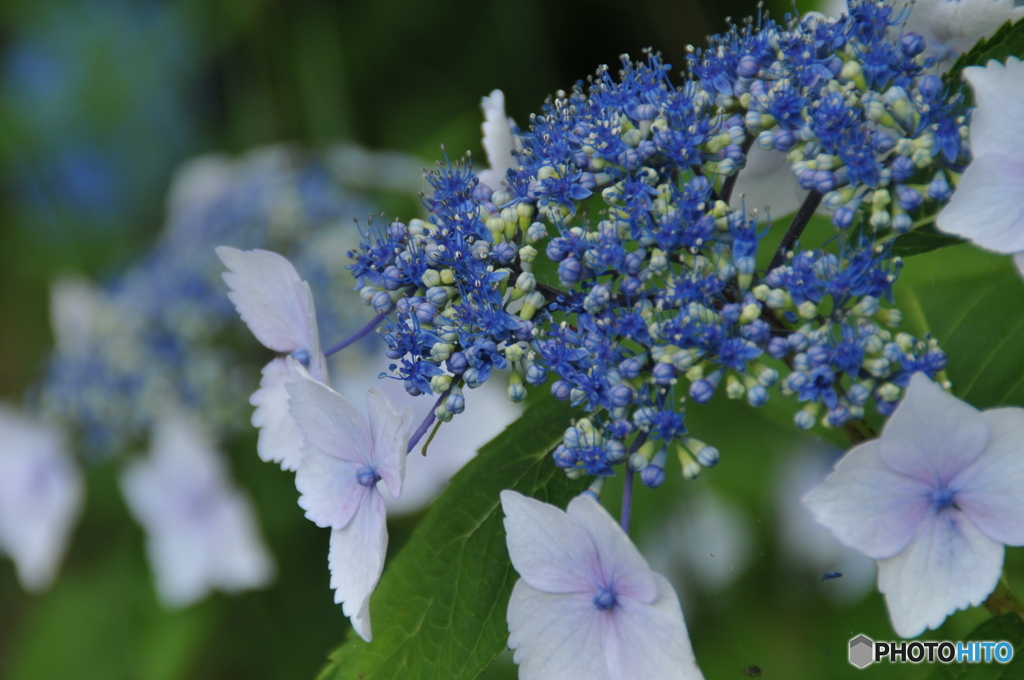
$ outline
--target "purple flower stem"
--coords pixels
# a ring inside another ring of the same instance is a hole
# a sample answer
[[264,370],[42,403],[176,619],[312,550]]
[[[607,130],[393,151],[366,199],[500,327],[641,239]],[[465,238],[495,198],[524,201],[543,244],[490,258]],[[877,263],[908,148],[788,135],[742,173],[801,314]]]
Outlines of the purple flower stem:
[[[620,516],[620,522],[623,530],[628,536],[631,516],[631,508],[634,474],[627,457],[626,468],[621,515]],[[635,453],[645,442],[647,438],[647,432],[640,432],[630,448],[629,453]]]
[[354,334],[329,349],[325,350],[324,355],[329,356],[349,346],[368,334],[386,317],[386,314],[382,313],[376,316],[368,323]]
[[412,435],[407,446],[407,453],[411,452],[436,419],[435,411],[447,397],[450,391],[450,388],[439,396],[426,418]]

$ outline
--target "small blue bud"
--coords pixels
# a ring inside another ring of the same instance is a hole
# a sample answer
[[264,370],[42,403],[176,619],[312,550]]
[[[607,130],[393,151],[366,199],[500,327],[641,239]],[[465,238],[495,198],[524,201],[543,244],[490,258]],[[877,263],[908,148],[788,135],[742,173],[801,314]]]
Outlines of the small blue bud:
[[643,367],[643,363],[636,357],[630,357],[619,363],[618,366],[621,376],[625,379],[634,379],[638,377]]
[[290,355],[300,364],[305,367],[309,367],[310,360],[310,356],[308,351],[300,348]]
[[658,363],[652,371],[652,378],[655,383],[660,385],[667,386],[672,384],[676,377],[676,370],[673,364],[666,363]]
[[819,192],[824,193],[831,191],[837,187],[838,183],[835,173],[828,171],[820,170],[815,172],[814,179],[814,186]]
[[507,389],[507,395],[510,401],[517,403],[523,402],[527,396],[527,389],[520,383],[510,383]]
[[849,206],[842,206],[834,212],[832,220],[834,225],[841,229],[847,229],[852,225],[857,211]]
[[583,274],[583,266],[579,261],[572,257],[567,257],[560,262],[558,269],[558,275],[560,280],[564,285],[571,286],[579,282]]
[[689,392],[691,398],[698,403],[702,404],[707,403],[712,399],[715,391],[715,386],[708,379],[702,379],[692,383]]
[[929,74],[920,78],[918,82],[918,90],[923,97],[928,100],[933,100],[941,95],[944,89],[942,81],[938,76]]
[[465,409],[465,399],[462,393],[453,391],[446,399],[445,404],[446,408],[453,414],[461,414]]
[[619,281],[619,291],[623,294],[629,297],[636,297],[643,289],[643,281],[637,277],[633,276],[628,276]]
[[714,467],[719,462],[720,454],[718,449],[708,445],[704,445],[696,454],[696,459],[699,464],[705,467]]
[[464,373],[469,365],[467,358],[463,352],[455,352],[448,358],[446,363],[448,371],[456,375]]
[[436,307],[441,308],[448,302],[449,298],[447,291],[441,287],[437,286],[427,289],[425,296],[426,300]]
[[922,195],[917,189],[903,185],[897,185],[896,190],[899,205],[902,209],[909,212],[914,211],[920,207],[924,200]]
[[567,401],[570,397],[572,388],[570,384],[563,380],[556,380],[551,386],[551,392],[556,398],[562,401]]
[[857,406],[863,406],[868,400],[870,396],[870,390],[864,385],[860,383],[855,383],[848,389],[848,397],[852,405]]
[[402,276],[401,271],[396,267],[392,265],[385,268],[382,274],[382,281],[385,289],[389,291],[394,291],[399,289],[403,285],[401,280]]
[[644,263],[644,255],[640,252],[633,252],[627,254],[623,259],[623,272],[629,275],[634,276],[639,273]]
[[784,359],[790,352],[790,345],[786,338],[777,335],[769,340],[766,350],[769,356],[778,360]]
[[528,383],[535,386],[542,385],[546,380],[547,376],[546,372],[539,366],[535,364],[532,364],[526,368],[525,378]]
[[782,152],[788,152],[794,147],[797,141],[793,133],[787,130],[776,130],[774,137],[774,145],[776,149]]
[[371,467],[367,466],[362,466],[356,473],[357,482],[362,486],[367,487],[372,487],[381,479]]
[[527,230],[527,240],[532,243],[535,243],[547,237],[548,235],[545,225],[540,222],[533,222]]
[[795,351],[800,352],[804,351],[809,347],[810,343],[806,335],[799,332],[794,332],[789,335],[788,340],[790,347]]
[[418,320],[421,324],[432,324],[434,320],[437,310],[430,302],[424,302],[416,306],[415,313]]
[[506,241],[504,241],[492,247],[491,253],[495,260],[501,264],[505,265],[513,261],[517,254],[517,249],[513,244]]
[[908,181],[913,177],[917,169],[915,164],[911,158],[906,156],[897,156],[893,161],[891,165],[891,177],[894,182],[900,183]]
[[927,188],[927,193],[930,198],[937,201],[943,202],[948,200],[952,194],[952,190],[947,181],[943,173],[939,172],[929,184]]
[[623,462],[626,458],[626,450],[625,445],[620,441],[616,440],[612,440],[607,443],[605,458],[609,464],[614,465]]
[[926,41],[920,34],[913,32],[909,32],[902,37],[900,41],[900,48],[907,56],[913,58],[925,51],[926,45]]
[[763,386],[758,384],[751,387],[747,390],[747,399],[749,404],[754,407],[761,407],[768,401],[769,397],[768,391]]
[[906,213],[901,213],[893,216],[891,223],[891,227],[894,233],[901,234],[909,232],[913,227],[913,219]]
[[467,368],[463,374],[463,378],[467,387],[474,389],[482,385],[486,378],[482,379],[480,370],[472,366]]
[[760,64],[756,58],[751,55],[745,55],[738,61],[737,72],[740,77],[747,78],[753,78],[757,76],[760,70]]
[[809,430],[813,428],[815,424],[815,416],[810,412],[806,410],[801,410],[794,415],[794,422],[797,427],[802,430]]
[[658,465],[652,464],[644,468],[640,473],[640,478],[645,485],[650,488],[658,488],[664,483],[666,476],[664,469]]
[[610,405],[614,408],[621,408],[630,405],[635,397],[635,391],[627,385],[620,383],[612,387],[608,392],[608,398]]
[[850,414],[847,407],[842,404],[838,404],[828,412],[827,419],[829,424],[834,427],[840,427],[846,423],[850,418]]
[[830,362],[833,354],[830,349],[819,345],[816,345],[809,348],[806,353],[809,361],[815,366],[825,365]]
[[559,445],[552,454],[556,466],[563,469],[570,469],[575,467],[578,457],[574,451],[564,445]]
[[603,588],[593,597],[593,603],[599,610],[606,611],[612,608],[616,603],[616,597],[613,591],[612,591],[607,588]]
[[383,291],[378,291],[373,297],[371,303],[372,307],[379,313],[388,313],[393,309],[394,304],[389,294]]
[[545,250],[547,257],[554,262],[560,262],[566,258],[569,255],[568,244],[564,238],[555,238],[548,243]]

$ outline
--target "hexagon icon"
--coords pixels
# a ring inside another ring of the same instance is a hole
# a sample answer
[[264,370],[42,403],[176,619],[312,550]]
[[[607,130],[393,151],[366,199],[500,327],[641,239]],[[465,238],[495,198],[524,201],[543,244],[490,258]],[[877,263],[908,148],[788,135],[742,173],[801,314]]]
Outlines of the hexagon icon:
[[850,640],[849,645],[849,662],[861,670],[873,662],[873,641],[862,634]]

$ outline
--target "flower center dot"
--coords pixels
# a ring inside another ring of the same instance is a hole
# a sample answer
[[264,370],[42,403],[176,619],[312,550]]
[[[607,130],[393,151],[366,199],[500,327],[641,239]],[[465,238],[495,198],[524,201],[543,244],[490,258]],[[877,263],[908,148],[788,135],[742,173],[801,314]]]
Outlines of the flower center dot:
[[600,610],[605,611],[610,609],[616,604],[616,597],[614,592],[607,588],[602,588],[595,596],[593,600],[594,605]]
[[358,470],[356,474],[357,482],[364,487],[372,487],[381,479],[372,468],[368,466],[364,466]]

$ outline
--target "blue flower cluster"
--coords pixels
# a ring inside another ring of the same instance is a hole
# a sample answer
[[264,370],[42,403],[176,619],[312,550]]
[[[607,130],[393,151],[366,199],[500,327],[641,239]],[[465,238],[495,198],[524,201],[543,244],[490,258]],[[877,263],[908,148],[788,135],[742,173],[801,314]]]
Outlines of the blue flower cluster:
[[338,303],[318,306],[318,325],[330,334],[349,333],[363,322],[342,274],[347,250],[359,240],[351,218],[369,211],[369,204],[345,190],[322,158],[279,146],[255,151],[236,161],[214,156],[194,160],[179,173],[171,190],[166,227],[156,247],[140,263],[101,286],[83,282],[59,284],[54,295],[57,348],[50,358],[37,395],[43,413],[81,437],[82,450],[91,457],[107,457],[146,437],[152,417],[170,409],[198,414],[213,431],[226,432],[243,422],[248,394],[253,391],[257,356],[238,350],[237,342],[253,346],[247,334],[234,337],[237,315],[224,293],[221,264],[214,255],[214,246],[226,243],[241,248],[268,248],[289,255],[321,299]]
[[[916,34],[900,35],[891,2],[851,1],[849,14],[835,20],[809,16],[780,24],[765,18],[711,39],[708,49],[692,51],[682,85],[672,83],[668,66],[653,52],[640,64],[625,60],[616,79],[603,67],[588,82],[550,100],[519,136],[519,150],[501,191],[479,184],[468,162],[443,162],[430,174],[429,220],[374,225],[352,258],[362,300],[390,319],[383,330],[395,374],[412,394],[438,393],[437,417],[445,421],[464,409],[463,387],[476,388],[497,370],[512,368],[508,396],[519,402],[530,386],[548,385],[555,396],[583,407],[589,414],[569,429],[553,457],[571,475],[609,475],[626,460],[650,487],[661,484],[668,450],[675,450],[688,477],[719,460],[716,449],[686,436],[685,402],[707,403],[719,391],[758,408],[774,389],[807,404],[794,418],[798,427],[841,427],[862,418],[870,401],[881,414],[891,414],[912,372],[939,373],[946,359],[934,341],[893,332],[901,313],[887,305],[902,261],[891,254],[891,239],[937,211],[969,154],[962,104],[947,95],[923,54],[924,40]],[[731,193],[753,143],[786,156],[807,197],[772,254],[760,246],[772,227],[769,211],[750,210]],[[837,233],[824,249],[800,249],[799,238],[815,211],[830,210]]]

